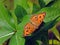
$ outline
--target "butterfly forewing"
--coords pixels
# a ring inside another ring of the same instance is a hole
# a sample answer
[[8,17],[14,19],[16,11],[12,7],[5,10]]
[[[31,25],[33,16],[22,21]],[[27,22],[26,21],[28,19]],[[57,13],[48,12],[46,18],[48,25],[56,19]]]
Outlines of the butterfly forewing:
[[40,13],[40,14],[33,16],[32,15],[31,21],[34,25],[39,26],[42,22],[46,14],[44,13]]

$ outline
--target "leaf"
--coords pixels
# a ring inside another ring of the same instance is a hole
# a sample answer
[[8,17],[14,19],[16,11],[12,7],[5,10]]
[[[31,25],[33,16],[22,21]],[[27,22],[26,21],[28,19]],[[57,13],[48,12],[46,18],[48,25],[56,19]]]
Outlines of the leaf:
[[5,0],[1,0],[0,2],[3,2]]
[[28,14],[29,14],[30,10],[29,11],[29,7],[27,3],[29,1],[25,0],[20,1],[22,0],[16,0],[14,1],[15,9],[17,5],[19,5],[25,9]]
[[15,29],[16,31],[18,27],[17,24],[18,26],[17,18],[14,12],[15,11],[10,12],[12,13],[12,16],[14,20],[14,25],[15,23],[14,27],[15,25]]
[[22,20],[24,15],[25,16],[27,14],[26,10],[22,7],[19,5],[17,5],[17,6],[14,12],[16,13],[14,14],[18,17],[17,18],[19,24]]
[[[4,43],[4,42],[10,38],[11,38],[14,33],[14,32],[7,33],[8,32],[4,31],[6,32],[6,34],[5,34],[2,36],[0,36],[0,44]],[[4,33],[4,32],[3,31],[3,33]]]
[[14,35],[13,35],[10,41],[9,45],[25,45],[25,39],[23,37],[22,38],[18,32]]
[[4,45],[2,44],[0,44],[0,45]]
[[33,7],[33,14],[34,14],[40,10],[41,9],[40,5],[34,4]]
[[[30,14],[35,13],[41,9],[41,8],[39,4],[39,0],[28,0],[29,2],[28,1],[29,6],[31,7],[32,13]],[[30,2],[31,2],[31,6],[30,6]]]
[[1,44],[8,39],[14,34],[13,29],[4,21],[0,19],[0,44]]
[[14,29],[14,25],[11,20],[10,15],[9,15],[7,10],[1,2],[0,4],[0,12],[1,20],[2,18],[5,22],[6,20],[6,24],[7,22],[9,26]]
[[4,0],[3,3],[5,7],[9,10],[13,10],[14,8],[14,0]]
[[36,40],[38,44],[38,45],[42,45],[44,43],[42,41],[38,40]]
[[[21,0],[15,0],[15,9],[17,7],[17,5],[19,5],[22,7],[26,10],[27,14],[32,14],[33,13],[33,10],[35,12],[35,11],[39,11],[40,7],[39,3],[38,4],[36,4],[36,1],[33,2],[29,0],[27,1],[27,0],[22,0],[22,1]],[[23,3],[23,1],[25,2]],[[33,9],[33,8],[35,8]],[[38,1],[37,1],[38,2]],[[35,10],[34,10],[35,9]]]
[[50,7],[47,7],[43,8],[37,13],[46,12],[46,16],[45,17],[44,22],[49,22],[53,20],[57,17],[60,16],[60,11],[57,10],[60,10],[59,8]]
[[53,26],[52,31],[57,38],[59,41],[60,39],[59,32],[57,31],[55,27],[54,28]]
[[45,4],[46,5],[53,1],[54,0],[43,0]]
[[2,43],[11,37],[14,33],[13,31],[14,29],[10,24],[10,22],[7,10],[5,9],[2,3],[0,3],[0,43]]
[[[55,23],[55,27],[54,25],[51,29],[54,34],[57,38],[59,41],[60,39],[60,38],[58,30],[56,29],[56,25]],[[60,20],[60,16],[56,21],[56,23],[59,22]]]
[[60,0],[55,0],[54,4],[50,7],[60,8],[60,7],[59,3],[60,5]]
[[49,3],[53,1],[54,0],[39,0],[39,3],[41,7],[42,8],[49,4]]
[[27,0],[27,4],[29,5],[30,9],[29,8],[30,12],[28,12],[28,14],[32,14],[33,8],[33,2],[31,0]]
[[31,7],[30,9],[31,13],[29,14],[33,14],[40,10],[41,8],[39,4],[39,0],[28,0],[28,4],[30,8]]
[[32,17],[30,15],[26,15],[25,17],[24,15],[22,22],[18,24],[18,30],[17,31],[13,36],[10,41],[9,45],[24,45],[25,43],[25,39],[23,37],[23,32],[25,24],[30,21],[30,17]]
[[55,40],[51,40],[53,39],[49,40],[49,44],[52,45],[52,44],[55,45],[59,45],[59,41]]

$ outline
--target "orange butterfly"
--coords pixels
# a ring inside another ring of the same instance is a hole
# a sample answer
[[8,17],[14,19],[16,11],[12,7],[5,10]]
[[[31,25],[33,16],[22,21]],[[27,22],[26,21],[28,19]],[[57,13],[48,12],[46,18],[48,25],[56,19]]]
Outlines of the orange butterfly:
[[41,13],[37,15],[32,16],[30,20],[31,21],[27,23],[24,28],[24,34],[22,35],[27,36],[28,36],[36,30],[43,21],[44,18],[46,14],[44,11],[43,13]]

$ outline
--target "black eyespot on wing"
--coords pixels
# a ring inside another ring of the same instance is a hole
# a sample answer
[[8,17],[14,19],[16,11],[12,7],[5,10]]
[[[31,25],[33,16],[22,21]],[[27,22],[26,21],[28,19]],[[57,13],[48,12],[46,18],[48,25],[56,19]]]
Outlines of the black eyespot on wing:
[[25,28],[26,30],[27,33],[30,29],[30,27],[27,27]]
[[40,24],[42,22],[40,19]]
[[45,17],[45,15],[42,16]]
[[28,30],[25,31],[28,32]]
[[41,16],[38,17],[41,18]]

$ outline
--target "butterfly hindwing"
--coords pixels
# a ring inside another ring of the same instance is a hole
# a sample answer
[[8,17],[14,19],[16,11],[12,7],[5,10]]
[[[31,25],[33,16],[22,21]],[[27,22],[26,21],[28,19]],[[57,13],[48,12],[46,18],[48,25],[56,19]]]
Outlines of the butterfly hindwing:
[[30,34],[35,30],[35,26],[29,22],[29,23],[26,24],[24,28],[24,36],[26,36]]

